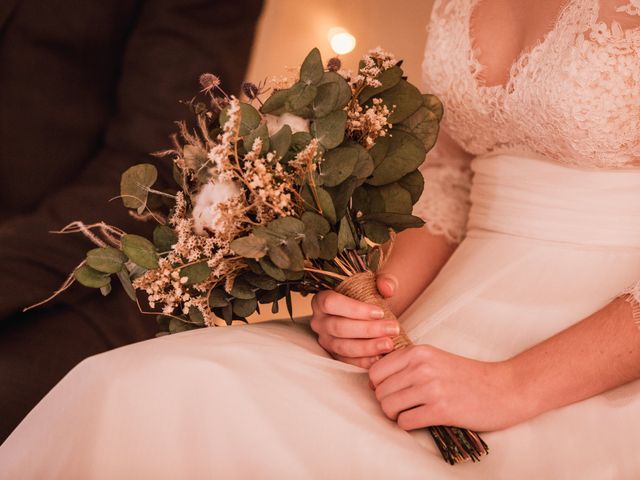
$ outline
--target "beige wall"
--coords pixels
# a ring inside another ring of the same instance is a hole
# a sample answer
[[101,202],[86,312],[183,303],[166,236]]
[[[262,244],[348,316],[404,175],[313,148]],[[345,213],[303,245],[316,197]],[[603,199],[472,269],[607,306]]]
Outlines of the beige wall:
[[[403,70],[415,84],[420,84],[420,67],[426,35],[426,28],[433,0],[267,0],[259,25],[247,79],[256,83],[268,77],[286,75],[286,67],[298,67],[308,52],[315,46],[319,48],[325,61],[332,56],[327,33],[330,28],[336,26],[345,28],[356,37],[357,44],[354,51],[342,57],[343,68],[355,70],[359,59],[368,49],[379,46],[395,54],[398,59],[404,59]],[[296,315],[307,315],[310,311],[310,297],[304,298],[295,296],[294,301],[294,311]],[[285,302],[281,302],[280,314],[271,315],[269,305],[263,306],[264,313],[249,320],[256,321],[286,317]]]

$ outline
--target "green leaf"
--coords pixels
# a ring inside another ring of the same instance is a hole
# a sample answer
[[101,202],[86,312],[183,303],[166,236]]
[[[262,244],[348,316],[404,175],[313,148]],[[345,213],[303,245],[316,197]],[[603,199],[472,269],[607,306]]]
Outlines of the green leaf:
[[339,110],[345,107],[351,99],[352,93],[351,88],[348,83],[342,76],[335,72],[330,71],[328,72],[324,72],[323,76],[318,86],[319,90],[321,86],[330,83],[336,85],[338,89],[338,94],[333,105],[331,110]]
[[266,123],[261,123],[258,127],[252,130],[243,140],[245,149],[250,152],[256,139],[259,138],[262,140],[262,146],[259,155],[264,154],[270,150],[270,144],[268,130]]
[[121,239],[123,251],[131,261],[140,266],[149,269],[154,269],[158,267],[158,255],[152,242],[141,236],[130,234],[126,234]]
[[[374,169],[380,165],[387,155],[390,145],[391,141],[391,137],[387,135],[383,137],[378,137],[374,145],[368,152],[373,159]],[[393,136],[393,130],[392,133]]]
[[243,278],[250,284],[259,289],[264,290],[271,290],[275,289],[278,285],[274,279],[267,275],[262,275],[256,274],[252,272],[248,272],[243,274]]
[[349,249],[356,249],[357,245],[352,232],[347,216],[343,216],[341,220],[338,235],[338,251],[343,251]]
[[235,279],[232,289],[229,293],[235,298],[248,299],[255,298],[255,289],[246,281],[241,277]]
[[[240,110],[240,121],[239,136],[244,137],[259,126],[262,119],[261,115],[254,107],[249,104],[244,102],[239,102]],[[229,118],[229,107],[225,107],[220,114],[219,120],[221,125],[225,124]]]
[[207,279],[211,271],[206,261],[202,261],[182,268],[179,273],[181,278],[183,277],[187,277],[186,285],[191,285],[196,284],[202,282]]
[[344,139],[347,116],[346,112],[342,110],[337,110],[321,118],[316,119],[312,124],[311,129],[312,134],[316,137],[322,146],[327,149],[331,149],[336,147],[341,144]]
[[173,229],[166,225],[159,225],[154,228],[153,234],[153,242],[155,246],[159,252],[169,252],[171,248],[178,240],[178,236]]
[[281,90],[276,90],[265,102],[261,107],[260,110],[263,114],[267,114],[280,115],[286,111],[285,105],[290,93],[290,89],[285,89]]
[[321,248],[320,258],[327,260],[331,260],[337,256],[338,252],[338,237],[335,232],[331,232],[320,239],[320,250]]
[[317,84],[321,79],[324,72],[324,68],[320,52],[317,48],[313,48],[303,62],[300,71],[300,80],[308,84]]
[[190,328],[188,324],[181,320],[173,317],[171,317],[169,321],[169,331],[171,334],[175,334],[190,330]]
[[398,182],[399,185],[410,193],[412,203],[414,204],[418,201],[421,196],[423,192],[424,186],[424,178],[420,171],[416,170],[409,173],[400,179]]
[[292,131],[290,125],[284,125],[280,130],[270,137],[270,149],[276,152],[276,155],[281,158],[285,156],[291,145],[292,139]]
[[366,237],[375,243],[382,244],[388,241],[390,237],[389,232],[389,228],[385,225],[381,223],[373,222],[369,222],[364,224],[364,229]]
[[383,224],[393,228],[397,231],[400,231],[406,228],[415,228],[422,227],[425,222],[418,217],[408,214],[391,213],[387,212],[383,213],[374,213],[365,215],[358,220],[365,224],[373,222]]
[[291,262],[287,253],[283,247],[279,245],[270,245],[268,250],[268,254],[271,261],[279,268],[283,269],[287,269],[291,266]]
[[262,258],[267,252],[267,241],[263,238],[257,236],[251,233],[250,235],[233,240],[230,245],[232,252],[243,257],[257,259]]
[[334,205],[336,218],[340,218],[345,215],[350,200],[355,190],[362,182],[362,181],[352,176],[339,185],[331,188],[326,188],[331,197]]
[[399,124],[394,125],[394,130],[401,130],[406,131],[412,134],[422,141],[426,151],[430,150],[435,144],[439,129],[439,119],[436,113],[423,104],[418,110]]
[[444,108],[442,103],[438,97],[434,95],[430,94],[423,94],[424,104],[428,109],[434,113],[439,121],[441,121],[444,113]]
[[289,260],[289,267],[286,269],[293,271],[302,271],[304,267],[304,257],[300,245],[294,241],[290,241],[284,246],[284,250]]
[[126,255],[116,248],[110,247],[91,249],[87,254],[87,259],[86,264],[90,267],[97,271],[110,274],[119,272],[123,267],[127,259]]
[[286,280],[286,276],[283,270],[279,268],[268,258],[264,257],[265,258],[260,259],[259,264],[266,274],[272,278],[277,281],[282,282]]
[[287,237],[301,235],[305,229],[305,224],[299,219],[289,216],[287,217],[283,217],[273,220],[267,225],[267,229],[281,236]]
[[402,77],[403,73],[402,69],[398,66],[395,66],[383,71],[377,78],[381,83],[381,87],[366,87],[358,96],[360,104],[364,104],[371,98],[393,87],[399,83]]
[[338,185],[348,178],[352,173],[355,166],[358,161],[358,153],[355,149],[347,147],[338,147],[327,152],[323,161],[320,166],[320,175],[323,181],[323,185],[330,187]]
[[137,302],[137,298],[136,295],[135,290],[132,284],[129,272],[127,272],[125,268],[116,274],[125,292],[129,297],[132,301]]
[[373,160],[371,156],[364,147],[358,144],[350,144],[348,148],[354,149],[357,153],[357,161],[352,173],[355,177],[362,181],[363,181],[371,175],[374,169],[374,165]]
[[320,187],[315,188],[318,202],[316,205],[316,199],[311,192],[311,188],[306,185],[302,192],[302,197],[305,203],[305,206],[311,209],[319,209],[324,217],[328,220],[330,224],[335,224],[337,220],[336,212],[331,195],[324,189]]
[[395,124],[401,122],[417,111],[424,102],[422,95],[417,88],[405,80],[400,80],[394,87],[377,95],[389,109],[391,113],[388,119],[390,123]]
[[[307,228],[307,230],[311,230],[321,235],[327,234],[330,230],[330,226],[328,221],[322,216],[314,212],[306,211],[302,214],[301,219]],[[305,232],[306,235],[306,229]]]
[[208,303],[210,308],[219,308],[226,307],[229,303],[227,296],[228,296],[226,292],[221,288],[215,288],[211,290],[208,299]]
[[313,138],[313,136],[308,132],[297,132],[292,135],[291,144],[290,149],[297,153],[305,149]]
[[75,279],[81,284],[87,287],[100,289],[110,284],[110,275],[96,270],[85,264],[77,268],[74,272]]
[[233,301],[233,313],[238,316],[244,318],[248,317],[256,311],[258,305],[256,298],[244,299],[238,298]]
[[306,84],[301,82],[298,82],[291,87],[288,97],[285,103],[285,108],[290,112],[296,112],[311,104],[316,96],[317,94],[317,89],[315,86]]
[[148,189],[154,184],[157,179],[158,175],[157,169],[152,164],[139,164],[131,167],[124,172],[121,177],[120,188],[120,192],[124,206],[128,208],[138,209],[140,213],[146,205],[149,193]]
[[378,188],[384,202],[384,212],[392,213],[411,214],[413,205],[411,194],[396,182]]
[[191,306],[188,313],[189,319],[192,322],[197,325],[201,325],[204,326],[205,322],[204,317],[202,313],[198,308]]
[[375,169],[372,176],[366,182],[372,185],[385,185],[397,181],[420,166],[424,160],[426,155],[426,151],[421,141],[409,133],[399,130],[394,130],[392,135],[386,157]]
[[320,257],[320,250],[319,235],[314,229],[308,228],[305,232],[305,234],[301,244],[304,253],[308,258],[313,259]]
[[312,103],[312,107],[316,118],[319,118],[325,116],[335,110],[335,107],[337,103],[339,92],[339,88],[337,84],[332,82],[323,84],[317,87],[317,94]]

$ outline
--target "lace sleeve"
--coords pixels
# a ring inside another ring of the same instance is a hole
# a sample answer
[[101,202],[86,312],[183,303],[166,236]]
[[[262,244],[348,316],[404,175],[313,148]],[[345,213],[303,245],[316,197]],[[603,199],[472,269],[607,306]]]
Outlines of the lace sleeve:
[[424,193],[414,207],[414,214],[424,219],[430,232],[437,235],[444,235],[447,240],[452,243],[458,243],[464,238],[469,207],[469,194],[471,179],[471,172],[469,166],[471,155],[467,153],[441,129],[436,145],[428,154],[426,160],[420,169],[425,181]]

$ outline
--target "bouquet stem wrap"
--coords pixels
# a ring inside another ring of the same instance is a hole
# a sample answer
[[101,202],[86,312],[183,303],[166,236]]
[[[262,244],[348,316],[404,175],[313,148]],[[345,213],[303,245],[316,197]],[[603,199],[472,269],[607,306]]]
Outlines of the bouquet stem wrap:
[[[446,426],[432,426],[427,428],[432,436],[445,461],[452,465],[466,461],[479,461],[481,456],[487,454],[489,450],[486,444],[477,433],[462,428]],[[342,282],[336,287],[335,291],[351,298],[378,306],[383,309],[386,319],[397,319],[387,303],[377,290],[375,273],[367,271],[354,274]],[[413,344],[401,327],[399,335],[393,338],[394,350],[403,349]]]

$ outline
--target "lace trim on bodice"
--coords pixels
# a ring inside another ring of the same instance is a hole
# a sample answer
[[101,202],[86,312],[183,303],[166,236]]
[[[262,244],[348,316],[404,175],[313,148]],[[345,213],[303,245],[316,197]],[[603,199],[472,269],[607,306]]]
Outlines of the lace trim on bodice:
[[[539,43],[513,61],[507,85],[483,86],[480,78],[484,67],[478,60],[478,50],[472,46],[470,19],[478,0],[438,0],[434,8],[424,64],[424,77],[426,88],[440,96],[448,112],[443,123],[454,139],[466,150],[475,155],[498,151],[526,151],[540,154],[557,162],[591,168],[614,168],[640,164],[640,18],[635,16],[638,12],[638,0],[612,8],[609,0],[605,9],[598,0],[572,0],[561,11],[554,26]],[[634,20],[623,27],[615,15],[625,15]]]

